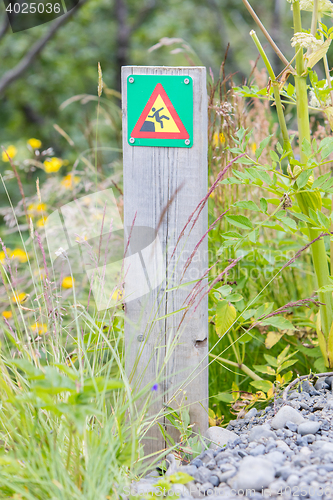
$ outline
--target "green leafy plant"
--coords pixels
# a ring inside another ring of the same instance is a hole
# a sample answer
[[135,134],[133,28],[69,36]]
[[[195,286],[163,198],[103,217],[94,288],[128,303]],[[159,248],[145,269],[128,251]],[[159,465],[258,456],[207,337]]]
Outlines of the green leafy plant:
[[[233,233],[233,247],[236,251],[247,240],[256,245],[261,228],[269,228],[293,235],[305,243],[290,261],[286,263],[280,268],[280,272],[294,262],[307,248],[311,248],[312,262],[317,284],[318,304],[320,312],[317,317],[316,329],[321,352],[326,366],[333,367],[333,303],[332,296],[333,284],[330,276],[333,260],[332,244],[329,253],[327,249],[332,223],[331,199],[333,182],[329,172],[321,173],[329,162],[328,158],[333,150],[333,137],[327,137],[318,143],[311,135],[307,88],[310,88],[312,100],[317,99],[318,107],[328,119],[332,128],[333,94],[326,54],[331,42],[332,30],[327,28],[321,21],[321,15],[332,15],[332,7],[330,2],[307,2],[292,0],[291,7],[293,12],[294,32],[291,45],[295,48],[295,56],[289,62],[276,46],[258,19],[258,23],[279,57],[283,60],[285,67],[282,73],[276,76],[268,58],[255,32],[251,31],[251,36],[265,64],[269,77],[268,87],[259,91],[257,87],[245,87],[237,90],[245,96],[267,99],[274,103],[282,137],[282,143],[277,142],[275,150],[270,151],[271,162],[265,163],[261,162],[261,156],[271,137],[263,140],[255,152],[255,158],[251,157],[246,150],[251,134],[244,129],[239,129],[234,138],[234,147],[229,149],[234,155],[246,154],[236,161],[244,167],[242,171],[233,170],[232,176],[221,182],[228,185],[237,184],[257,186],[269,193],[272,198],[261,198],[259,204],[252,201],[239,202],[233,205],[261,215],[258,223],[243,215],[228,215],[227,220],[233,227],[242,229],[242,234]],[[288,131],[284,111],[284,104],[297,107],[298,141]],[[312,23],[310,32],[303,30],[301,20],[301,9],[309,10],[310,3],[312,11]],[[316,73],[313,68],[319,61],[323,61],[327,81],[319,81]],[[252,15],[253,13],[248,1],[244,0]],[[272,211],[267,210],[270,204],[276,205]],[[295,84],[287,83],[292,76]],[[223,246],[228,245],[228,239]]]

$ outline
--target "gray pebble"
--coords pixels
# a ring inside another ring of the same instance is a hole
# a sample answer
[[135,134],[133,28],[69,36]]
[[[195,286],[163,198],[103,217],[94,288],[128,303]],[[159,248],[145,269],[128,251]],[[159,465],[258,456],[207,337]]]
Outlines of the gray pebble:
[[198,458],[196,458],[191,461],[191,465],[193,465],[197,467],[201,467],[203,464],[202,460]]
[[286,422],[290,421],[295,423],[296,424],[300,424],[305,421],[305,420],[299,412],[293,408],[289,406],[283,406],[278,412],[272,420],[271,423],[272,428],[277,429],[281,429],[285,427],[286,423]]
[[250,455],[255,456],[263,455],[265,451],[265,446],[262,444],[260,444],[258,445],[250,451]]
[[298,433],[303,436],[307,434],[316,434],[320,428],[320,424],[319,422],[311,421],[306,421],[308,422],[301,423],[298,427]]
[[297,430],[297,424],[293,422],[288,420],[285,424],[285,425],[289,431],[296,432]]
[[299,484],[299,479],[298,475],[294,474],[290,474],[286,482],[288,486],[293,487]]
[[220,481],[218,477],[219,476],[213,475],[211,475],[210,478],[210,482],[214,487],[215,485],[215,487],[219,485]]

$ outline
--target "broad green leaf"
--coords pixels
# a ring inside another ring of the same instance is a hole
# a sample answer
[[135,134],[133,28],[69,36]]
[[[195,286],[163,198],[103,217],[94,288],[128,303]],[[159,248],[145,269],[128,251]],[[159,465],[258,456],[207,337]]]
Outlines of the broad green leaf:
[[314,182],[312,186],[312,189],[315,189],[321,186],[326,180],[330,178],[331,172],[329,172],[325,174],[318,177]]
[[255,153],[257,159],[259,159],[264,149],[265,149],[272,137],[272,135],[271,135],[267,137],[262,141],[261,142]]
[[231,305],[225,300],[223,301],[219,301],[216,308],[215,323],[216,327],[216,331],[219,336],[223,336],[227,332],[234,322],[236,318],[237,313],[235,307]]
[[330,155],[333,151],[333,137],[331,136],[323,139],[320,144],[321,154],[321,158],[324,159]]
[[284,334],[273,331],[270,331],[267,335],[265,341],[265,345],[267,349],[269,349],[275,345],[281,338],[283,335]]
[[182,484],[186,484],[192,481],[193,481],[194,478],[188,474],[183,472],[176,472],[167,477],[171,483]]
[[242,343],[246,343],[252,340],[253,338],[249,333],[245,333],[243,334],[238,338],[238,342]]
[[269,381],[265,380],[261,380],[257,381],[252,381],[250,384],[257,389],[262,391],[266,393],[273,387],[273,383]]
[[226,216],[225,219],[231,224],[237,227],[244,229],[253,229],[253,227],[251,221],[246,217],[242,215],[229,215],[231,216]]
[[232,290],[232,287],[229,285],[223,285],[215,290],[217,290],[219,292],[224,296],[226,296],[230,294]]
[[237,293],[232,293],[234,294],[229,295],[227,298],[229,302],[237,302],[243,299],[243,296],[241,294]]
[[274,316],[261,321],[262,326],[263,325],[270,325],[275,327],[281,330],[288,329],[293,330],[295,329],[291,322],[282,316]]
[[279,161],[279,157],[275,151],[274,150],[270,150],[270,155],[272,160],[278,163]]
[[302,189],[307,183],[312,172],[311,170],[303,170],[297,179],[297,185],[299,189]]
[[268,354],[264,354],[264,356],[268,364],[276,368],[278,367],[278,362],[276,358]]
[[277,357],[277,360],[279,366],[285,359],[290,349],[290,344],[286,346]]
[[317,290],[317,294],[318,293],[322,292],[320,293],[332,292],[333,290],[333,285],[327,285],[322,287]]
[[45,374],[40,369],[36,367],[26,359],[18,359],[16,360],[12,360],[11,359],[10,364],[15,366],[26,373],[27,374],[27,378],[31,380],[43,379],[45,378]]
[[310,54],[307,52],[304,58],[305,60],[305,64],[307,68],[311,68],[324,57],[327,52],[329,48],[331,43],[331,39],[329,37],[318,49],[311,52]]
[[250,200],[248,201],[240,201],[235,203],[234,206],[238,207],[242,209],[247,210],[260,211],[260,210],[256,204],[252,201]]
[[304,154],[308,157],[312,155],[312,151],[310,142],[305,138],[304,138],[302,142],[302,150]]
[[292,359],[287,361],[286,361],[281,364],[283,365],[280,365],[277,371],[279,374],[282,371],[295,364],[297,361],[296,359]]
[[222,392],[213,397],[215,398],[213,399],[218,399],[216,400],[221,401],[227,403],[232,403],[234,400],[233,395],[227,392]]
[[276,373],[274,369],[271,366],[267,365],[253,365],[253,369],[258,372],[269,375],[273,375],[273,377]]
[[261,198],[260,201],[260,206],[262,211],[266,213],[267,212],[268,204],[266,199],[265,198]]
[[223,238],[230,239],[241,238],[241,234],[233,231],[230,231],[226,232],[221,234],[221,235]]
[[330,226],[330,222],[329,218],[324,215],[321,211],[317,210],[317,216],[319,221],[325,228],[329,230]]

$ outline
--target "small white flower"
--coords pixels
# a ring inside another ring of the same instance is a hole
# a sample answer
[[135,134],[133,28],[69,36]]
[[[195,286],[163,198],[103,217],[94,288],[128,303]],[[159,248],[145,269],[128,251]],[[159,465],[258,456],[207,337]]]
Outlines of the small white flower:
[[[333,17],[333,5],[330,0],[319,0],[318,12],[325,15]],[[312,12],[313,10],[313,0],[300,0],[300,9],[303,10]]]
[[323,42],[322,41],[317,39],[311,34],[300,32],[298,32],[292,37],[291,42],[292,47],[294,47],[297,45],[306,49],[309,49],[316,50],[322,46]]
[[55,255],[58,256],[59,256],[65,253],[65,251],[62,247],[58,247],[60,248],[56,251],[55,250]]
[[[309,94],[309,104],[311,107],[318,108],[323,108],[327,107],[331,105],[331,97],[327,96],[325,101],[319,101],[314,91],[310,89]],[[327,89],[328,87],[328,83],[326,79],[326,82],[323,87],[323,89]],[[332,83],[332,78],[331,81]]]

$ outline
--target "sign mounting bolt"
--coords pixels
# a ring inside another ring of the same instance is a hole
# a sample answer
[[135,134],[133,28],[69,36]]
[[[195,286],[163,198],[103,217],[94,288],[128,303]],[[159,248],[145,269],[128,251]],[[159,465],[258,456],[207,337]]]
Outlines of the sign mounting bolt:
[[134,78],[132,77],[129,78],[129,83],[134,83]]
[[138,343],[139,342],[145,341],[144,340],[144,335],[141,334],[137,336]]
[[184,82],[186,85],[190,83],[190,82],[189,78],[185,78],[184,81]]
[[135,140],[132,136],[129,140],[129,141],[132,145],[135,141]]
[[190,140],[188,139],[185,140],[185,145],[190,145]]

